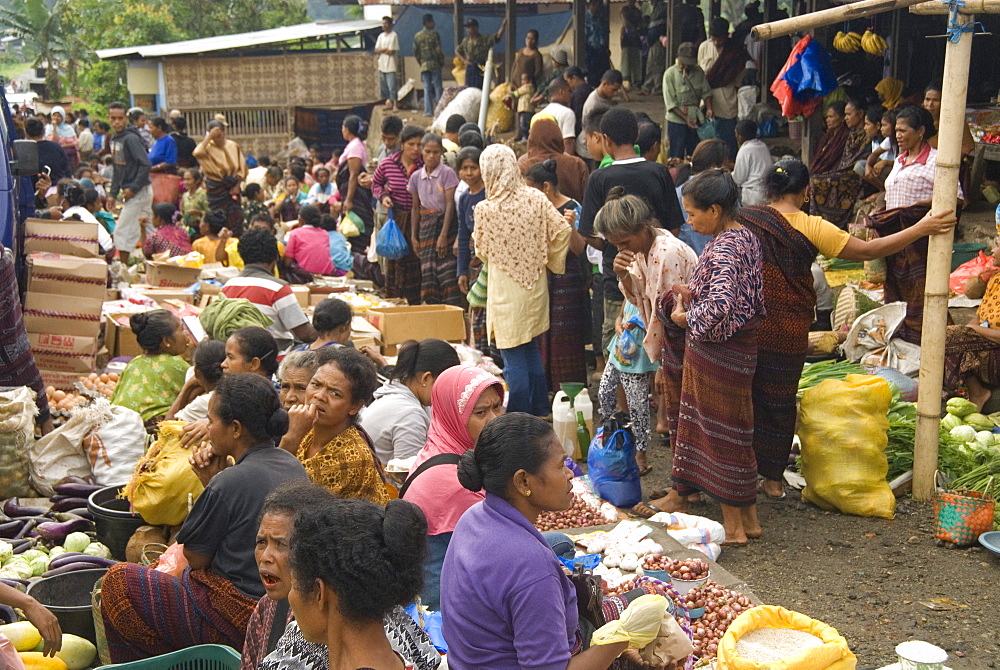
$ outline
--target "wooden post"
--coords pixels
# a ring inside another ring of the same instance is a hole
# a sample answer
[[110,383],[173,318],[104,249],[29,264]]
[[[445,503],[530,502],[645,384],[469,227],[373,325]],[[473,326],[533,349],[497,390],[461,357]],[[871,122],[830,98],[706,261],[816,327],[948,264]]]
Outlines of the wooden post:
[[573,23],[574,29],[573,52],[570,62],[584,69],[585,64],[586,42],[586,0],[573,0]]
[[456,49],[464,38],[464,4],[463,0],[454,0],[453,11],[453,21],[454,45]]
[[[928,500],[935,491],[934,473],[937,469],[945,344],[948,310],[949,279],[954,233],[929,237],[921,343],[921,354],[914,457],[913,496],[918,499]],[[946,44],[937,162],[934,184],[932,211],[956,209],[962,139],[964,129],[969,67],[972,49],[972,32],[963,32],[957,42],[950,41]]]
[[[960,8],[960,13],[965,14],[993,14],[1000,13],[1000,0],[965,0],[964,6]],[[909,10],[911,13],[923,15],[947,15],[949,10],[947,5],[938,1],[930,1],[911,6]]]
[[871,15],[902,8],[910,7],[926,0],[861,0],[851,4],[835,7],[757,26],[752,29],[752,34],[756,40],[765,40],[810,30],[816,28]]
[[516,0],[506,0],[505,5],[505,18],[507,22],[505,37],[504,72],[504,80],[515,87],[520,86],[519,82],[512,82],[510,78],[518,48],[516,25]]

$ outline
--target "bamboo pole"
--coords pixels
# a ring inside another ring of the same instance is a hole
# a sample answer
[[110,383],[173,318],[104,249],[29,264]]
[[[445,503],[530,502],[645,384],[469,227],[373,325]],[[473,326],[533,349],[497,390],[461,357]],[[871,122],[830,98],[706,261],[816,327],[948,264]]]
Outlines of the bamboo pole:
[[[1000,0],[965,0],[964,6],[960,7],[960,13],[965,14],[996,14],[1000,13]],[[950,12],[947,4],[935,0],[928,2],[923,2],[912,6],[908,9],[912,14],[927,15],[946,15]]]
[[755,39],[762,41],[806,31],[854,19],[912,6],[928,0],[863,0],[849,4],[831,8],[756,26],[751,33]]
[[[913,497],[928,500],[934,493],[938,454],[945,343],[948,312],[948,289],[954,231],[929,237],[922,328],[917,420],[914,453]],[[938,137],[937,167],[935,174],[932,210],[937,212],[956,208],[970,64],[973,33],[963,32],[957,42],[948,41],[945,54],[942,100]]]

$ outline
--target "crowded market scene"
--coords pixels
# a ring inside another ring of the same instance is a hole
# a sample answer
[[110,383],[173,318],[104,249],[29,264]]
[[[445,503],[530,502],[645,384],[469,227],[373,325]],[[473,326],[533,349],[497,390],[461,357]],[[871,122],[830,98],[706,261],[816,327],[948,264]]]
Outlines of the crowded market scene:
[[[374,0],[338,7],[335,20],[303,0],[266,5],[263,22],[188,22],[184,0],[156,5],[162,31],[92,34],[104,19],[83,0],[20,0],[0,12],[4,142],[0,241],[0,668],[12,670],[418,670],[449,669],[982,670],[998,658],[1000,539],[1000,96],[998,0],[589,0],[471,4]],[[154,7],[138,0],[107,26]],[[86,60],[66,54],[74,31]],[[36,32],[48,29],[59,47],[45,47]]]

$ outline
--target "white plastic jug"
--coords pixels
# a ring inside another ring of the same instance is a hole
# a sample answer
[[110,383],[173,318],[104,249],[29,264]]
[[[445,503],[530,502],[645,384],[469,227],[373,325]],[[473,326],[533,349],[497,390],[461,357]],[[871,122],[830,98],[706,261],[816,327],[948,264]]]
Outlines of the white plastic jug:
[[581,455],[577,438],[577,412],[583,412],[584,419],[591,436],[594,436],[593,419],[593,405],[588,392],[585,388],[574,400],[571,408],[570,399],[562,390],[557,392],[553,400],[552,409],[553,428],[560,443],[563,447],[566,455],[575,459],[580,459]]

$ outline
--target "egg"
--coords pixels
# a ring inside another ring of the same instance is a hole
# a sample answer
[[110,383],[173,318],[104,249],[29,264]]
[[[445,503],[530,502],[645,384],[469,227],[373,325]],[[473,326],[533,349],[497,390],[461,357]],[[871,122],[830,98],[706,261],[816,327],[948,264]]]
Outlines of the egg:
[[52,395],[52,399],[58,403],[66,398],[67,394],[61,390],[54,390],[51,395]]

